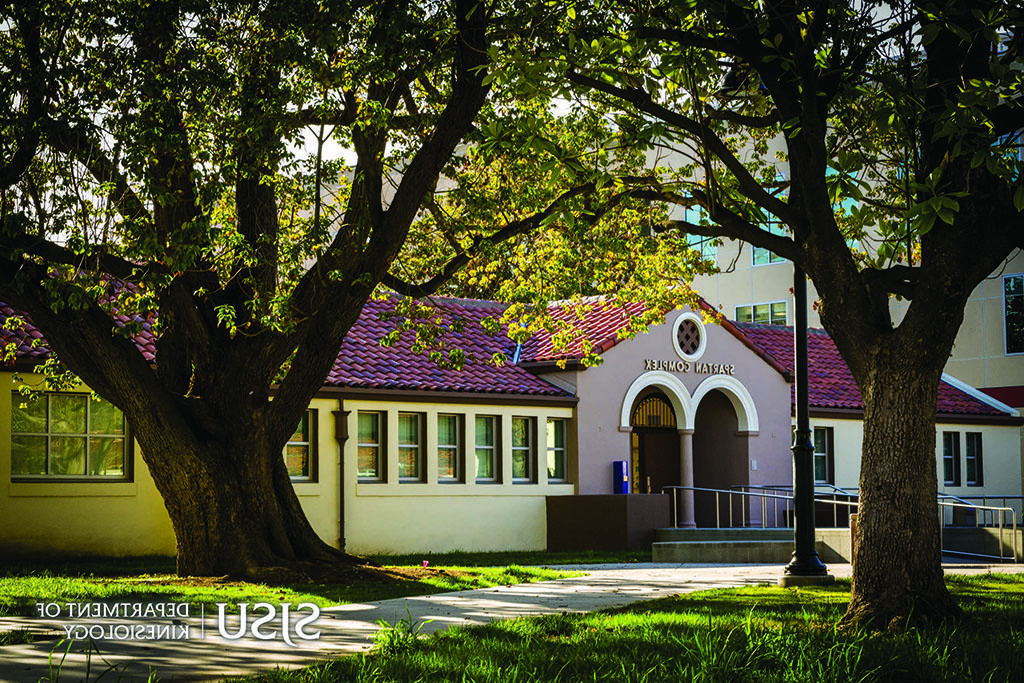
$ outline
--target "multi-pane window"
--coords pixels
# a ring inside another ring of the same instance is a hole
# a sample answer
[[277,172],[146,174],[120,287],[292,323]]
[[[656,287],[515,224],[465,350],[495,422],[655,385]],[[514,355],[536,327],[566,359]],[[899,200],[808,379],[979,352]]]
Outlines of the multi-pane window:
[[357,467],[358,477],[363,480],[372,481],[383,481],[382,443],[381,414],[376,412],[359,412],[357,418],[358,422],[357,437],[358,444]]
[[310,480],[314,478],[314,467],[315,453],[314,442],[311,436],[311,426],[316,423],[314,410],[309,410],[303,416],[295,431],[289,438],[284,450],[284,456],[289,475],[294,481]]
[[1004,313],[1005,335],[1005,348],[1007,354],[1024,353],[1024,275],[1018,274],[1005,276],[1003,280],[1004,288]]
[[982,434],[978,432],[966,432],[966,452],[965,456],[966,486],[983,486],[983,473]]
[[[699,253],[702,260],[717,266],[717,251],[720,240],[717,238],[691,234],[687,234],[686,238],[688,247]],[[706,212],[701,206],[683,209],[683,220],[694,225],[710,225]]]
[[533,480],[534,461],[533,436],[533,419],[525,417],[512,417],[512,438],[511,451],[513,480],[517,482],[529,482]]
[[[752,261],[753,265],[764,265],[785,262],[784,258],[776,254],[765,248],[752,246]],[[777,221],[772,221],[767,224],[766,228],[767,232],[777,235],[786,235],[786,230],[783,224]]]
[[566,420],[557,418],[549,418],[547,422],[546,438],[547,444],[547,476],[549,481],[567,481],[566,432]]
[[437,437],[438,477],[439,481],[447,482],[460,481],[460,467],[461,451],[460,447],[461,439],[460,416],[449,414],[439,414],[437,418]]
[[787,325],[787,304],[784,300],[779,302],[773,302],[740,306],[735,308],[735,318],[737,322],[741,322],[778,325]]
[[961,477],[960,472],[960,447],[959,432],[943,432],[943,480],[945,485],[952,486],[960,486]]
[[496,416],[475,416],[475,446],[476,468],[476,480],[487,482],[497,481],[497,420]]
[[417,413],[398,413],[398,470],[400,481],[422,481],[423,467],[423,440],[422,415]]
[[814,475],[815,483],[830,484],[835,484],[834,476],[833,429],[829,427],[814,427],[813,432],[813,439],[814,451],[813,455],[814,465]]
[[125,424],[122,412],[106,401],[92,399],[86,394],[45,394],[30,401],[15,391],[12,396],[11,435],[11,477],[98,478],[127,478]]

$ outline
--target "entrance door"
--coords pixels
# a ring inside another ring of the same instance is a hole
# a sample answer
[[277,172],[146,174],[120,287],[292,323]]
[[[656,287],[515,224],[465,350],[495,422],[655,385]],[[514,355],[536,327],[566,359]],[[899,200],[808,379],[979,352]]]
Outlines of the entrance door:
[[637,429],[633,432],[639,442],[639,478],[635,491],[643,493],[662,493],[665,486],[679,486],[681,479],[679,453],[680,451],[679,436],[677,431],[664,429],[658,430]]
[[639,399],[633,410],[631,418],[632,436],[632,492],[637,493],[662,493],[665,486],[679,486],[681,479],[679,455],[680,445],[675,416],[671,406],[661,393],[651,393]]

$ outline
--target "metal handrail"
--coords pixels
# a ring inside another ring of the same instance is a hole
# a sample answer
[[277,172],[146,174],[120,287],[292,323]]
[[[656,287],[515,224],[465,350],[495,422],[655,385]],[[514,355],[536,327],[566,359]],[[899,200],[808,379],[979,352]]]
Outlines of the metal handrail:
[[[727,495],[729,527],[735,527],[733,516],[733,497],[737,496],[742,500],[757,499],[761,501],[761,528],[767,528],[768,514],[768,501],[774,501],[771,517],[776,524],[776,528],[789,528],[789,523],[779,527],[780,513],[778,501],[785,501],[782,513],[787,514],[792,510],[793,496],[767,492],[787,489],[783,487],[758,485],[738,485],[729,490],[687,486],[667,486],[662,488],[662,493],[672,493],[672,527],[679,527],[678,491],[713,493],[715,498],[715,528],[722,528],[721,511],[722,494]],[[968,502],[968,498],[979,498],[986,502],[990,497],[1005,500],[1024,500],[1024,496],[977,496],[965,498],[937,492],[937,504],[940,509],[957,507],[989,512],[998,529],[999,556],[952,551],[943,551],[952,554],[968,555],[1004,561],[1015,561],[1018,553],[1017,540],[1017,514],[1015,508],[1008,506],[991,506]],[[838,505],[852,508],[859,507],[859,494],[828,484],[823,484],[833,489],[831,493],[816,493],[814,500],[834,505],[834,518],[838,523]],[[1008,513],[1010,517],[1011,554],[1008,559],[1004,553],[1004,522]],[[747,505],[741,505],[741,526],[747,526]],[[940,511],[940,547],[942,529],[945,525],[945,514]],[[847,496],[847,500],[838,499],[838,495]],[[759,489],[757,492],[742,489]],[[976,517],[974,526],[979,527]],[[949,502],[950,498],[958,502]]]

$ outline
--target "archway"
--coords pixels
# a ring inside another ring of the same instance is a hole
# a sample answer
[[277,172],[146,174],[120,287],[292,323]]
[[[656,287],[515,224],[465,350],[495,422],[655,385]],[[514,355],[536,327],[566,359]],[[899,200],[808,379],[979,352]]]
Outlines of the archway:
[[671,404],[663,393],[655,389],[649,389],[636,398],[630,415],[631,445],[631,488],[633,493],[661,493],[665,487],[680,485],[680,438],[677,428],[677,420]]
[[[726,490],[749,485],[748,431],[741,428],[749,425],[749,414],[744,421],[735,408],[738,399],[721,388],[711,388],[701,393],[695,411],[692,447],[694,486],[698,488]],[[714,494],[701,492],[695,498],[695,520],[698,527],[736,526],[749,522],[748,508],[738,496],[731,501],[729,496],[719,496],[717,503]]]

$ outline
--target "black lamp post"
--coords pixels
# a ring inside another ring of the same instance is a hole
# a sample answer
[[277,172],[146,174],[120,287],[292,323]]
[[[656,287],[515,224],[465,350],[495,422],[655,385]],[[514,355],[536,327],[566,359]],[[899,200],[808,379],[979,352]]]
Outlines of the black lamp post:
[[800,583],[822,583],[834,581],[834,577],[828,574],[826,566],[820,561],[815,548],[813,447],[809,421],[809,369],[807,333],[807,309],[806,276],[802,269],[794,263],[794,294],[795,304],[794,345],[796,426],[792,448],[794,464],[794,527],[795,547],[792,559],[786,567],[780,583],[785,586]]

